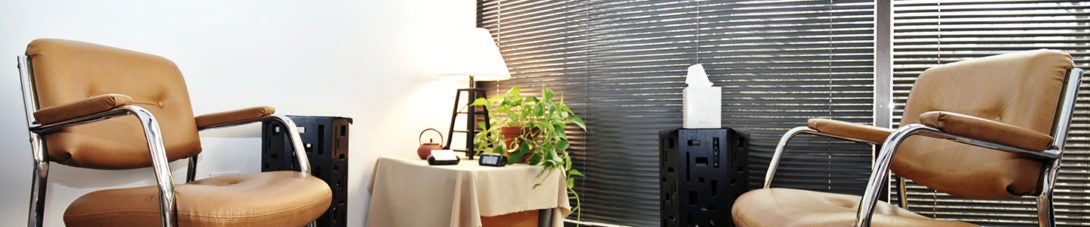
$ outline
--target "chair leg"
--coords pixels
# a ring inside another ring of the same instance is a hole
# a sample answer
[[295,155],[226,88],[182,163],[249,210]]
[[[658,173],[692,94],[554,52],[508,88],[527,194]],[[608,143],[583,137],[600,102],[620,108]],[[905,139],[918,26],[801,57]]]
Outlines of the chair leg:
[[1052,201],[1052,197],[1051,193],[1046,194],[1038,195],[1037,202],[1038,214],[1039,226],[1044,227],[1051,227],[1055,226],[1054,219],[1054,213]]
[[35,133],[31,133],[31,147],[33,154],[34,162],[33,177],[31,187],[31,195],[29,207],[29,215],[28,226],[33,227],[38,227],[43,226],[44,209],[46,194],[47,181],[49,169],[49,163],[46,157],[45,152],[42,146],[42,140],[41,136]]
[[1059,167],[1059,160],[1055,159],[1044,163],[1045,167],[1042,172],[1040,194],[1037,199],[1038,216],[1039,226],[1046,227],[1051,227],[1055,226],[1055,213],[1053,205],[1053,189]]
[[187,183],[191,182],[195,180],[199,155],[195,155],[191,157],[190,156],[187,170],[186,183]]

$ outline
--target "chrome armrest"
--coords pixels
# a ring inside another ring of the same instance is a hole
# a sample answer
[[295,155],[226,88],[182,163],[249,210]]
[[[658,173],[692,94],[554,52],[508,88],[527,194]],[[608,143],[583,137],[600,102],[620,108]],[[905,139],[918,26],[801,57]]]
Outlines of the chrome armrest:
[[808,134],[828,137],[863,143],[873,144],[875,143],[869,141],[853,138],[839,136],[823,133],[815,130],[807,126],[800,126],[788,130],[780,139],[775,150],[766,173],[763,188],[769,188],[776,172],[781,158],[787,144],[793,137],[802,134]]
[[47,124],[40,124],[36,122],[31,123],[29,130],[32,132],[39,134],[48,134],[61,128],[95,122],[108,119],[119,116],[134,114],[137,107],[141,110],[146,111],[145,109],[132,105],[127,105],[100,112],[77,117]]
[[166,152],[158,122],[152,113],[146,109],[135,105],[125,105],[105,111],[104,111],[43,125],[35,123],[31,123],[29,130],[35,134],[35,140],[40,142],[40,135],[49,133],[65,127],[90,123],[99,121],[119,116],[131,114],[137,117],[140,122],[144,132],[147,144],[152,161],[160,196],[160,210],[163,211],[162,216],[163,226],[173,226],[176,224],[173,216],[176,212],[173,177],[169,167],[169,160],[166,155]]
[[965,144],[1013,153],[1044,160],[1055,160],[1059,158],[1062,151],[1056,148],[1049,149],[1042,151],[1034,151],[990,142],[974,138],[944,132],[935,128],[926,126],[921,124],[911,124],[902,127],[895,131],[886,139],[872,168],[872,172],[868,181],[866,190],[859,203],[855,226],[869,226],[871,218],[883,185],[887,180],[891,163],[897,148],[905,140],[909,137],[915,135],[920,135],[934,138],[945,139]]
[[[287,134],[292,144],[292,147],[295,153],[300,169],[299,171],[307,174],[311,174],[311,169],[309,163],[309,161],[296,125],[289,117],[278,114],[274,114],[263,117],[250,120],[237,122],[229,124],[218,125],[200,129],[202,130],[235,126],[256,122],[267,120],[271,120],[276,121],[286,126]],[[190,162],[191,167],[195,167],[195,160]]]

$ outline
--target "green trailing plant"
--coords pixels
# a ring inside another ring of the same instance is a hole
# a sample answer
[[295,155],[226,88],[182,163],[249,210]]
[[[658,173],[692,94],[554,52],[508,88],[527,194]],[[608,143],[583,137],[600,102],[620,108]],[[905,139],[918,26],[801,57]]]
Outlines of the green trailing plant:
[[[572,166],[571,156],[566,151],[570,145],[565,130],[569,122],[586,131],[585,122],[575,114],[564,102],[563,96],[557,99],[553,90],[543,87],[541,97],[522,97],[519,87],[514,87],[502,96],[475,99],[472,105],[487,107],[492,126],[487,128],[483,122],[478,125],[483,131],[475,136],[476,151],[507,155],[509,162],[516,163],[524,162],[530,165],[540,165],[545,168],[536,176],[542,181],[558,167],[565,176],[567,192],[575,202],[572,212],[577,212],[577,220],[581,217],[581,205],[579,195],[574,189],[574,177],[586,177]],[[505,138],[503,129],[519,131],[515,138]],[[534,187],[539,186],[542,182],[538,182]]]

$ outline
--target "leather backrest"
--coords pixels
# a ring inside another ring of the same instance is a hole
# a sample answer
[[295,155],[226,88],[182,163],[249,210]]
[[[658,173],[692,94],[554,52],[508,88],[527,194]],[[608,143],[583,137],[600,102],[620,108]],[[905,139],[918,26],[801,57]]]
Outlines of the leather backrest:
[[[34,84],[39,109],[74,102],[98,95],[112,93],[132,96],[134,104],[149,110],[158,120],[168,159],[174,160],[199,154],[201,148],[192,110],[185,84],[180,72],[174,63],[162,57],[105,46],[75,41],[52,39],[40,39],[30,42],[25,53],[31,60]],[[47,153],[52,161],[74,166],[105,169],[133,168],[151,166],[151,160],[143,130],[138,120],[130,115],[93,123],[65,128],[45,136]]]
[[[934,67],[920,74],[909,95],[900,125],[918,123],[920,114],[929,111],[947,111],[965,114],[1015,125],[1051,135],[1066,73],[1074,67],[1070,55],[1059,51],[1043,50],[1017,52],[969,60]],[[898,149],[892,164],[892,171],[927,187],[953,195],[970,198],[985,199],[1007,198],[1038,193],[1038,179],[1042,170],[1042,161],[1005,152],[976,147],[946,140],[915,136],[905,141]]]

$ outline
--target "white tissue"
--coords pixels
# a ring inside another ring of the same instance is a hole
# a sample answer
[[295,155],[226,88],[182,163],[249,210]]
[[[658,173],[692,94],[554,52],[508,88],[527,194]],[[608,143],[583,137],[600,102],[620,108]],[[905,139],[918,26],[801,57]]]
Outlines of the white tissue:
[[683,89],[683,128],[721,128],[721,87],[713,87],[704,70],[701,64],[696,64],[689,67],[686,79],[687,87]]
[[703,64],[695,64],[687,68],[689,69],[686,78],[686,84],[690,87],[710,87],[713,85],[708,78],[702,65]]

